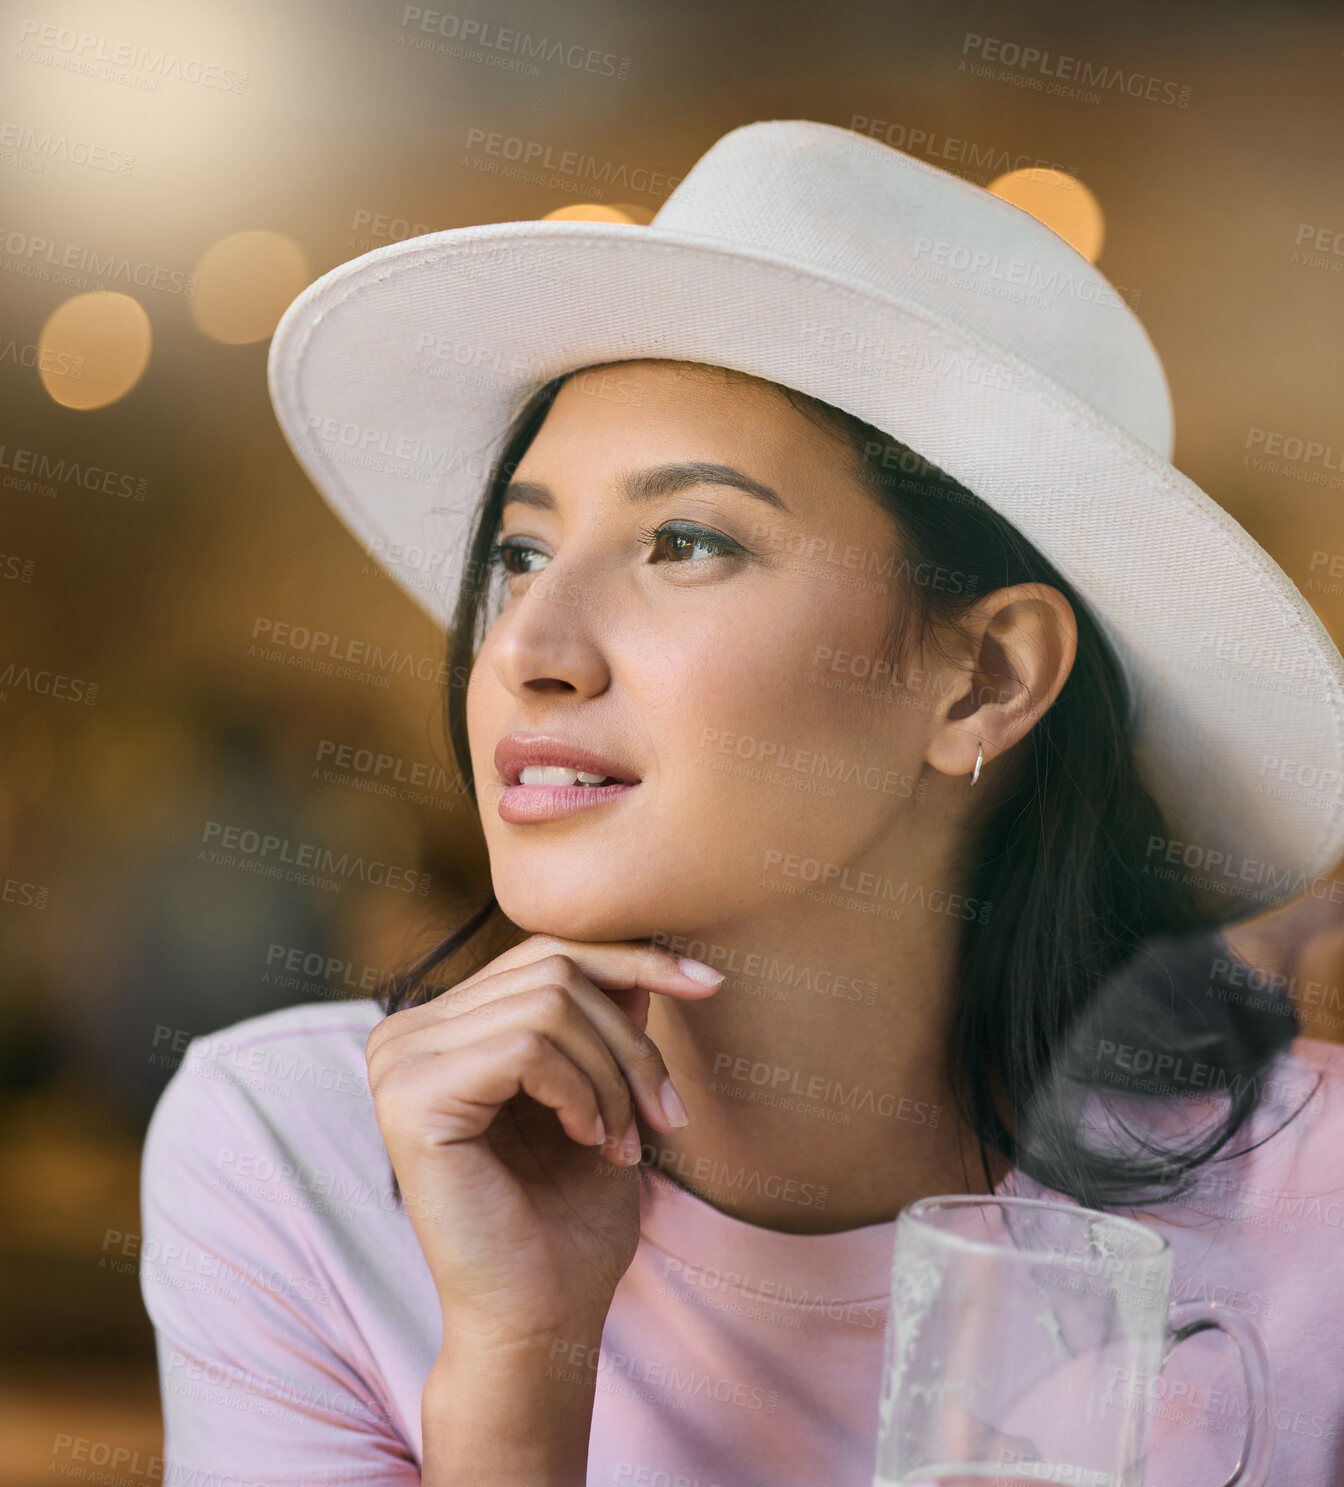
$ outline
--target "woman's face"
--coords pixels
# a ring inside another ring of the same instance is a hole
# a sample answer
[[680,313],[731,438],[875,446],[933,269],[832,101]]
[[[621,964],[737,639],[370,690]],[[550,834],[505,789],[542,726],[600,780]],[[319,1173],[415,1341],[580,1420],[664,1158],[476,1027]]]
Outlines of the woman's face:
[[[928,704],[900,685],[889,691],[861,680],[879,656],[893,590],[894,528],[852,473],[844,447],[766,384],[715,368],[656,360],[606,364],[565,383],[512,479],[528,498],[506,503],[498,540],[509,553],[506,598],[475,663],[468,698],[469,745],[496,895],[505,914],[524,930],[597,941],[706,930],[789,910],[788,885],[838,874],[890,870],[916,836]],[[558,736],[606,758],[615,776],[639,781],[589,807],[527,821],[501,817],[496,745],[511,733]]]

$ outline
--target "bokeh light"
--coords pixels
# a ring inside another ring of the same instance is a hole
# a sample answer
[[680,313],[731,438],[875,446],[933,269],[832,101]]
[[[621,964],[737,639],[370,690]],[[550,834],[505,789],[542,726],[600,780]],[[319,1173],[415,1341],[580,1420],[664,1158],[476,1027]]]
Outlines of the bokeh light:
[[47,392],[59,405],[78,410],[101,408],[119,400],[138,383],[148,363],[152,344],[150,320],[138,300],[125,294],[102,290],[76,295],[60,304],[45,322],[38,339],[38,373]]
[[286,307],[310,281],[311,275],[304,251],[292,238],[269,230],[249,230],[232,233],[209,246],[194,265],[195,293],[191,300],[191,311],[198,328],[211,339],[229,346],[252,343],[269,338]]
[[651,221],[654,214],[650,209],[634,204],[577,203],[558,208],[545,214],[540,220],[578,220],[646,225]]
[[1105,238],[1104,214],[1096,197],[1085,184],[1072,175],[1045,166],[1011,171],[994,179],[987,188],[994,194],[1035,216],[1093,263],[1099,257]]

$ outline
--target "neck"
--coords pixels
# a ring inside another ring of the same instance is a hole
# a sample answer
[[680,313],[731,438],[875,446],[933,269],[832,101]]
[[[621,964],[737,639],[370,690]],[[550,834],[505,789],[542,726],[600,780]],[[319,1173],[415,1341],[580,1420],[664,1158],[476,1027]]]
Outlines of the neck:
[[990,1191],[1010,1169],[1006,1158],[989,1151],[991,1182],[986,1183],[976,1139],[956,1114],[948,1065],[948,1029],[956,986],[960,919],[916,905],[904,905],[896,922],[795,896],[781,913],[656,938],[727,973],[716,996],[693,1004],[652,997],[646,1029],[660,1049],[691,1116],[688,1126],[667,1135],[641,1124],[647,1161],[722,1211],[772,1230],[823,1234],[890,1220],[921,1195]]

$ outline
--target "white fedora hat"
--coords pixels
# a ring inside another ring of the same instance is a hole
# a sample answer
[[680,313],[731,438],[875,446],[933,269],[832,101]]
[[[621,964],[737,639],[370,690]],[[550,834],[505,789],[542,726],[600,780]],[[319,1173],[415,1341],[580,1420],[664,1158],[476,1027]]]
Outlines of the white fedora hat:
[[511,416],[528,394],[556,375],[593,363],[660,357],[715,364],[788,385],[854,414],[904,442],[1007,517],[1074,585],[1113,645],[1133,692],[1136,760],[1171,834],[1150,846],[1151,867],[1245,909],[1344,890],[1323,879],[1344,852],[1344,659],[1294,583],[1244,529],[1173,465],[1171,400],[1161,363],[1140,321],[1092,264],[1036,218],[973,184],[852,131],[812,121],[760,121],[727,132],[697,161],[648,226],[568,220],[505,222],[440,231],[384,246],[331,269],[294,299],[274,332],[268,367],[269,392],[286,439],[314,484],[364,546],[439,624],[448,623],[472,517]]

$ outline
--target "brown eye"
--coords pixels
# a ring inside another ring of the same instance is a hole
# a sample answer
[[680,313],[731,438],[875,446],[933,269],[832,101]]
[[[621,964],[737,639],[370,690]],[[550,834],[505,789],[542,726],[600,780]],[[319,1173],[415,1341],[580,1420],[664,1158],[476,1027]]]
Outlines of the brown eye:
[[643,544],[672,556],[674,561],[688,560],[697,562],[696,549],[708,550],[708,556],[733,557],[741,555],[744,550],[736,543],[720,534],[694,527],[666,524],[660,527],[642,529],[640,535]]
[[501,569],[510,576],[519,576],[537,571],[536,569],[526,566],[529,555],[547,556],[526,542],[506,540],[493,542],[488,550],[485,561],[488,570]]

